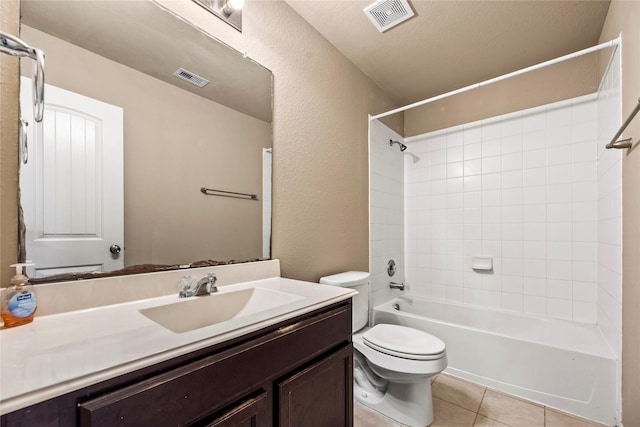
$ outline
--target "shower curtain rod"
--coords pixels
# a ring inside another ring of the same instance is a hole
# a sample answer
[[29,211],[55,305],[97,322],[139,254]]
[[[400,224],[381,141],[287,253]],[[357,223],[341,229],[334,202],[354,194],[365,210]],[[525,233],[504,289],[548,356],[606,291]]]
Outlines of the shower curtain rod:
[[532,71],[542,68],[600,50],[619,45],[621,37],[617,37],[616,39],[588,48],[547,61],[531,66],[487,80],[458,89],[401,107],[390,111],[369,117],[369,121],[381,118],[401,112],[433,102],[491,84]]

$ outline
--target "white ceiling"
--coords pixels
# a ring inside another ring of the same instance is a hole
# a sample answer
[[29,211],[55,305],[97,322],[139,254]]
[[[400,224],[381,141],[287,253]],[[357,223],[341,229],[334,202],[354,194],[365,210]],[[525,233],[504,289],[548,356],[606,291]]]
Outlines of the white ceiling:
[[417,15],[384,33],[379,33],[362,10],[373,1],[349,0],[287,0],[288,4],[368,76],[399,105],[405,105],[567,54],[597,44],[610,1],[442,1],[408,0]]

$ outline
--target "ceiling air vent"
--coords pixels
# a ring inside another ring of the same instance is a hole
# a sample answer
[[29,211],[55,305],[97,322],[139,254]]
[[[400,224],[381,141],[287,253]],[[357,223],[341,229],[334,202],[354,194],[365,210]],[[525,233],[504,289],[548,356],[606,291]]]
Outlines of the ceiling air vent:
[[183,68],[180,68],[174,72],[173,75],[194,85],[200,87],[204,87],[210,81],[202,77]]
[[383,32],[414,16],[414,13],[407,0],[380,0],[364,8],[364,12],[380,32]]

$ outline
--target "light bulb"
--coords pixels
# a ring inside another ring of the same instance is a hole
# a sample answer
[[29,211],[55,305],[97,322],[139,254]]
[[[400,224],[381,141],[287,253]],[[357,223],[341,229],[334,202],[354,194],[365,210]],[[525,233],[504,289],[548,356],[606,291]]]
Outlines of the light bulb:
[[244,0],[227,0],[227,4],[232,8],[235,10],[241,10],[244,4]]

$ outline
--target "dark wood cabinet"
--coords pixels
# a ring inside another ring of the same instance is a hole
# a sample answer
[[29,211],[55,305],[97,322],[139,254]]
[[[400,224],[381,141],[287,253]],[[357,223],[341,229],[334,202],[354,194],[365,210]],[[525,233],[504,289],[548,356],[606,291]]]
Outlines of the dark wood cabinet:
[[351,301],[344,301],[211,347],[57,397],[2,416],[0,426],[5,427],[74,427],[164,426],[225,427],[236,426],[258,427],[275,425],[321,427],[352,426],[353,411],[352,398]]
[[256,396],[243,401],[229,409],[224,411],[221,415],[216,415],[212,420],[203,422],[201,427],[266,427],[271,425],[271,421],[269,416],[267,392],[263,392]]
[[282,427],[298,427],[302,426],[325,427],[352,427],[353,400],[352,373],[352,346],[349,345],[296,374],[285,379],[277,385],[277,406],[279,413],[279,420],[278,425]]

